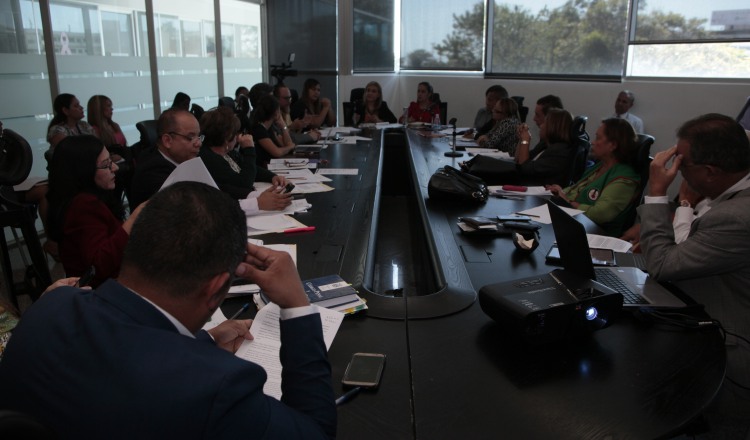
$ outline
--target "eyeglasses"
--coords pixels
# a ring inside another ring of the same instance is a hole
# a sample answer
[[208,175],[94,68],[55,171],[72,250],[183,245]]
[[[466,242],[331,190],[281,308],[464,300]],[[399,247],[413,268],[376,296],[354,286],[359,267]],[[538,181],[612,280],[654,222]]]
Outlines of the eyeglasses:
[[169,132],[168,134],[172,135],[176,135],[181,137],[188,141],[188,142],[193,143],[197,140],[200,143],[202,143],[205,137],[204,135],[185,135],[180,133],[174,132]]
[[282,99],[289,100],[293,97],[291,96],[280,96],[279,98]]
[[100,164],[96,166],[96,169],[111,169],[111,168],[114,163],[112,159],[110,158],[108,158]]

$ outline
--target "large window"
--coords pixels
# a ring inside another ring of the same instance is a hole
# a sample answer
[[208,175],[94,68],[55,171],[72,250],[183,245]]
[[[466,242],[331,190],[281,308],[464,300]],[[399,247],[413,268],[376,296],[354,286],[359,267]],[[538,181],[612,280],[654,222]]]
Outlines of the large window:
[[394,32],[394,6],[393,2],[378,0],[353,0],[353,67],[355,72],[367,72],[394,71],[394,46],[393,42]]
[[750,78],[750,9],[746,0],[714,0],[710,2],[692,2],[688,9],[681,0],[635,0],[638,5],[631,31],[628,75],[639,76],[736,78]]
[[408,0],[401,3],[401,57],[400,64],[402,69],[427,70],[482,70],[485,14],[485,2],[475,0]]
[[224,95],[234,97],[234,92],[238,86],[243,86],[250,88],[253,84],[263,81],[262,68],[260,28],[261,24],[261,11],[259,5],[235,0],[222,0],[220,12],[223,24],[221,28],[224,59]]

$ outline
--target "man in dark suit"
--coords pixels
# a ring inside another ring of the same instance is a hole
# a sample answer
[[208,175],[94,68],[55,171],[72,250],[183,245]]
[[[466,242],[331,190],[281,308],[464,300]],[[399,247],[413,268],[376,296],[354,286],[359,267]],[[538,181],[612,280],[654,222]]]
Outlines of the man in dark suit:
[[[750,143],[742,127],[730,117],[717,114],[707,114],[686,122],[678,131],[677,145],[655,155],[650,168],[649,194],[638,210],[641,220],[641,245],[650,275],[661,281],[672,281],[695,300],[703,305],[712,318],[719,320],[727,331],[727,380],[706,416],[712,427],[711,436],[717,438],[746,438],[750,432],[750,393],[744,386],[750,385],[750,353],[746,344],[750,336],[750,181]],[[687,240],[676,244],[666,193],[679,171],[691,189],[706,198],[707,204],[701,216],[693,220]],[[746,339],[743,343],[736,335]]]
[[[290,255],[246,244],[245,217],[235,201],[220,191],[200,183],[182,181],[155,194],[134,225],[125,253],[119,280],[110,280],[92,292],[64,286],[44,296],[28,310],[12,336],[0,366],[0,408],[26,412],[53,429],[62,438],[184,439],[189,438],[329,438],[335,436],[336,412],[320,317],[308,301]],[[272,301],[281,306],[282,401],[263,395],[266,373],[261,367],[232,355],[244,339],[251,339],[248,320],[226,322],[207,333],[200,330],[225,297],[234,275],[257,282]]]
[[177,165],[198,156],[202,142],[198,120],[188,111],[173,108],[165,111],[159,117],[157,124],[157,131],[158,137],[156,149],[146,152],[136,165],[136,170],[132,180],[130,196],[129,200],[131,211],[158,191]]

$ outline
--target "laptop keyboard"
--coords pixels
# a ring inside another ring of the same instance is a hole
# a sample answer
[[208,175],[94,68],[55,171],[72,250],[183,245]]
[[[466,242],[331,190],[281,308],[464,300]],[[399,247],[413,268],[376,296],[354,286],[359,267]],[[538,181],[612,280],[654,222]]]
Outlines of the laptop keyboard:
[[604,268],[595,268],[596,281],[597,281],[614,290],[623,295],[623,304],[650,304],[647,300],[640,295],[632,291],[624,282],[608,269]]

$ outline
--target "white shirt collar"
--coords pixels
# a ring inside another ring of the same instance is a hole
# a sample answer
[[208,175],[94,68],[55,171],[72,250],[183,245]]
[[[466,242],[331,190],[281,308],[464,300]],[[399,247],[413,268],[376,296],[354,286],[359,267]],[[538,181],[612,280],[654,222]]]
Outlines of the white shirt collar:
[[190,337],[195,339],[195,335],[188,330],[182,323],[169,313],[147,298],[139,294],[132,289],[127,288],[132,292],[140,297],[149,303],[153,306],[165,316],[177,329],[180,334]]
[[170,157],[163,152],[162,151],[161,149],[158,149],[159,153],[168,161],[175,165],[176,166],[180,165]]
[[749,173],[737,182],[732,186],[726,190],[720,195],[714,199],[710,200],[708,204],[711,206],[726,199],[731,195],[737,192],[750,188],[750,173]]

